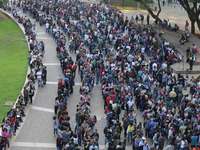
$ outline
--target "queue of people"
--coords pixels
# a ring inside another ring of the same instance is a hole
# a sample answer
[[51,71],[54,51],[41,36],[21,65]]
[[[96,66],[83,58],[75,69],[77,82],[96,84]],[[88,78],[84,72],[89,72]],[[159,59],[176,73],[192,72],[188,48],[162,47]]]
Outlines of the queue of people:
[[[84,4],[78,1],[43,1],[37,2],[27,1],[26,3],[20,2],[20,7],[24,10],[33,15],[36,21],[40,21],[40,26],[45,25],[45,29],[55,40],[57,44],[57,54],[59,58],[65,79],[58,78],[58,96],[55,100],[55,114],[58,116],[53,118],[54,135],[58,135],[56,142],[58,150],[63,149],[79,149],[78,146],[84,146],[84,149],[98,150],[99,142],[98,144],[99,134],[95,127],[97,120],[96,116],[91,117],[90,102],[90,94],[95,83],[97,84],[101,83],[102,92],[106,117],[106,126],[103,131],[105,135],[105,144],[109,150],[113,150],[117,149],[122,150],[126,149],[126,144],[129,143],[133,145],[133,149],[138,150],[147,150],[152,147],[147,143],[147,138],[152,139],[154,149],[163,149],[166,138],[168,144],[167,148],[172,147],[177,150],[194,149],[198,149],[199,141],[199,82],[192,78],[191,82],[188,76],[184,76],[180,74],[176,76],[172,74],[169,66],[174,63],[181,61],[181,57],[179,52],[165,40],[159,45],[156,41],[154,29],[149,26],[145,26],[137,24],[131,19],[125,18],[122,12],[105,5],[91,4]],[[69,94],[73,92],[74,79],[76,75],[76,68],[80,75],[82,83],[80,90],[80,101],[77,106],[76,121],[73,131],[69,122],[70,118],[67,111],[67,101]],[[138,110],[140,111],[145,123],[140,122],[136,119]],[[66,50],[65,45],[66,39],[65,35],[67,35],[70,42],[70,51]],[[69,55],[70,52],[76,53],[76,64]],[[186,95],[183,94],[184,90],[188,89],[188,85],[191,91]],[[52,23],[55,18],[56,24]]]
[[20,127],[20,123],[23,122],[23,117],[25,117],[26,116],[25,112],[26,106],[32,103],[36,88],[35,85],[35,81],[37,78],[38,82],[38,86],[44,86],[42,85],[46,83],[46,77],[47,73],[46,68],[42,63],[43,52],[41,51],[44,51],[44,45],[42,41],[37,41],[36,36],[34,33],[35,28],[33,24],[28,17],[24,16],[21,17],[19,13],[18,8],[11,9],[11,7],[9,6],[5,6],[3,10],[7,11],[13,15],[17,22],[22,23],[25,31],[25,35],[27,36],[29,44],[29,49],[30,49],[28,57],[28,63],[30,68],[30,72],[28,73],[26,82],[24,86],[23,91],[19,96],[14,108],[13,108],[9,111],[8,111],[7,115],[3,120],[1,125],[2,133],[1,131],[0,142],[0,150],[5,150],[5,149],[10,147],[10,140],[14,135],[15,137],[16,130]]

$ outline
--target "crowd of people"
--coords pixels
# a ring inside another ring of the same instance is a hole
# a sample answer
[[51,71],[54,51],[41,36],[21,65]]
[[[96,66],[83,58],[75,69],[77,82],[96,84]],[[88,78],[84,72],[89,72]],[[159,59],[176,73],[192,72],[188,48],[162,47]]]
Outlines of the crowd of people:
[[[149,25],[139,25],[132,16],[129,20],[122,12],[106,5],[90,4],[85,4],[81,2],[72,0],[68,1],[56,1],[39,1],[39,2],[27,1],[25,4],[22,0],[18,5],[23,11],[32,15],[35,20],[39,22],[41,26],[45,25],[45,31],[50,34],[57,44],[56,52],[60,62],[64,77],[58,76],[58,95],[55,99],[54,111],[57,116],[53,118],[54,135],[57,136],[56,141],[56,145],[58,150],[64,149],[69,150],[73,149],[78,150],[78,146],[83,146],[85,150],[99,150],[99,134],[95,126],[97,119],[96,115],[92,115],[90,102],[92,101],[90,94],[94,85],[101,84],[102,93],[106,118],[106,125],[103,132],[105,135],[105,144],[109,150],[125,150],[127,143],[132,144],[134,150],[150,150],[150,148],[162,150],[166,141],[168,150],[176,149],[177,150],[198,149],[200,128],[199,90],[200,82],[193,78],[189,79],[188,75],[184,76],[180,74],[176,76],[170,71],[170,65],[182,61],[182,56],[171,44],[164,39],[162,43],[158,44],[155,37],[156,31]],[[38,79],[38,85],[42,87],[46,80],[42,78],[45,68],[40,61],[44,51],[44,44],[36,41],[34,33],[37,33],[29,30],[32,26],[29,20],[20,16],[17,9],[15,14],[19,21],[22,22],[29,37],[30,48],[34,55],[33,61],[30,65],[32,69],[29,78],[34,82],[34,77],[39,76],[43,80]],[[74,80],[77,70],[80,76],[82,84],[80,88],[80,100],[76,108],[74,131],[70,124],[70,118],[68,111],[67,101],[69,96],[73,93]],[[25,92],[23,97],[25,106],[28,101],[27,96],[27,92]],[[76,60],[72,60],[69,52],[76,53]],[[69,38],[69,50],[65,48],[66,38]],[[137,121],[137,115],[141,115],[145,121]],[[152,146],[147,143],[147,139],[153,142]],[[188,94],[183,94],[188,88],[190,89]],[[38,73],[41,69],[43,73]]]
[[27,74],[27,79],[24,86],[23,91],[19,96],[17,101],[13,108],[9,111],[8,111],[7,115],[3,120],[1,125],[2,133],[1,131],[0,142],[0,150],[4,150],[8,147],[9,149],[10,145],[10,140],[14,135],[15,137],[16,130],[20,127],[20,123],[23,122],[23,117],[27,116],[26,115],[25,112],[26,106],[32,103],[34,94],[36,89],[35,84],[35,82],[36,78],[38,82],[38,86],[43,86],[46,82],[46,77],[47,73],[46,68],[42,63],[42,59],[44,50],[44,43],[41,41],[37,41],[35,32],[35,26],[30,20],[27,16],[20,16],[20,14],[18,8],[13,9],[12,10],[10,6],[5,6],[4,9],[13,15],[17,22],[22,24],[24,28],[25,34],[27,37],[29,45],[29,49],[28,62],[30,69],[30,71],[28,75]]

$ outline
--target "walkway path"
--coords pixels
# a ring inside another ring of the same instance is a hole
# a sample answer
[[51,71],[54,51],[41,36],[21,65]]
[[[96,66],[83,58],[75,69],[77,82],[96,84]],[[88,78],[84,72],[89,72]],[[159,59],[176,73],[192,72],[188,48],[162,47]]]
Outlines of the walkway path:
[[[47,84],[42,88],[40,87],[38,91],[34,100],[33,104],[28,106],[28,110],[26,120],[21,128],[18,132],[16,137],[11,141],[11,150],[55,150],[56,146],[55,142],[57,138],[53,136],[53,130],[52,119],[54,115],[53,104],[54,104],[54,100],[57,95],[57,76],[59,75],[63,76],[63,75],[58,58],[56,56],[56,44],[52,37],[45,33],[45,28],[37,23],[36,27],[37,33],[37,39],[44,41],[45,47],[45,55],[43,59],[43,63],[47,68]],[[91,94],[90,93],[91,99],[91,109],[92,115],[97,115],[97,123],[95,127],[97,128],[100,135],[99,144],[100,144],[99,148],[102,150],[106,149],[104,143],[104,137],[103,130],[105,126],[104,102],[102,97],[101,90],[100,86],[95,85]],[[68,102],[68,111],[71,118],[70,122],[72,129],[75,123],[76,105],[78,104],[80,97],[79,91],[81,83],[79,75],[78,76],[78,72],[75,79],[74,94],[70,95]],[[70,54],[73,60],[75,60],[75,54]],[[132,146],[128,145],[126,150],[130,150]],[[138,122],[141,120],[140,114]],[[68,49],[68,40],[66,46]],[[24,16],[27,14],[20,13]],[[31,19],[32,23],[34,21]]]
[[[15,139],[12,139],[11,150],[36,150],[36,149],[40,150],[42,149],[55,150],[56,146],[55,143],[56,139],[53,135],[52,119],[54,115],[53,106],[55,97],[57,96],[57,75],[63,75],[58,58],[56,56],[56,44],[52,37],[45,33],[45,28],[38,25],[37,23],[36,27],[37,33],[37,39],[44,41],[45,47],[45,55],[43,59],[43,63],[47,68],[47,84],[43,88],[39,88],[38,92],[32,105],[28,106],[28,113],[25,122],[17,135]],[[95,86],[91,95],[92,102],[91,103],[91,112],[97,116],[98,122],[96,126],[100,134],[100,149],[105,149],[104,143],[104,139],[103,130],[105,126],[105,115],[103,114],[104,110],[104,107],[100,86]],[[75,121],[76,106],[79,101],[79,90],[81,83],[79,75],[77,74],[75,81],[74,94],[71,95],[68,102],[68,111],[71,118],[70,123],[72,128]],[[74,61],[75,59],[75,54],[71,54]],[[20,13],[24,16],[27,14]],[[68,48],[68,40],[66,45]],[[99,109],[96,108],[97,104]],[[31,19],[32,23],[34,21]]]
[[[52,119],[54,115],[53,110],[53,106],[54,100],[57,95],[57,84],[52,84],[51,82],[57,82],[57,75],[62,73],[59,65],[59,61],[56,56],[56,44],[54,40],[49,35],[44,32],[44,27],[40,27],[38,23],[36,26],[37,32],[37,39],[42,40],[44,41],[46,53],[43,59],[43,63],[46,64],[48,73],[47,76],[47,81],[51,81],[50,84],[48,84],[42,88],[40,87],[32,105],[28,106],[30,110],[28,113],[24,124],[14,140],[11,146],[11,150],[36,150],[36,149],[40,150],[42,149],[55,150],[55,137],[53,136],[53,132]],[[21,13],[24,17],[26,15],[21,12]]]

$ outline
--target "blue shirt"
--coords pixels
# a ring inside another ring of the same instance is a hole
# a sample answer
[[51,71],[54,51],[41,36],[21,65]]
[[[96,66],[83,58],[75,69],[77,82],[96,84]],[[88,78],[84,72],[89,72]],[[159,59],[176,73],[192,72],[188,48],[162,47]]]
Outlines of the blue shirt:
[[158,122],[151,122],[149,126],[150,126],[151,131],[152,131],[157,123]]
[[163,77],[163,82],[167,82],[168,76],[166,73]]
[[192,146],[196,146],[198,138],[198,136],[191,136],[191,144]]

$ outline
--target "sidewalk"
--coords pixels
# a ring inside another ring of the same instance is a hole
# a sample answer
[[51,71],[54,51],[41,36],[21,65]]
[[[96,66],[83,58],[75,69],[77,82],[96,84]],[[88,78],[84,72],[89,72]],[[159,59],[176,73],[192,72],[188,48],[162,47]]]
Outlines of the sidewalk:
[[[54,115],[53,106],[54,100],[57,95],[57,84],[52,84],[47,82],[47,85],[42,88],[40,87],[35,87],[39,89],[35,97],[33,104],[28,106],[29,112],[23,126],[21,128],[14,141],[12,141],[11,150],[30,150],[38,148],[41,149],[55,150],[55,138],[53,135],[53,130],[52,119]],[[59,62],[56,56],[56,44],[53,39],[49,35],[45,33],[45,31],[44,27],[40,27],[38,23],[36,26],[37,34],[37,39],[39,40],[43,40],[45,45],[45,55],[43,59],[43,63],[47,66],[47,81],[53,81],[57,82],[57,75],[62,73],[59,65],[57,66],[52,64],[48,65],[48,63],[54,63],[59,64]],[[25,16],[26,14],[21,13],[21,15]],[[32,22],[32,18],[27,15],[31,20]]]

